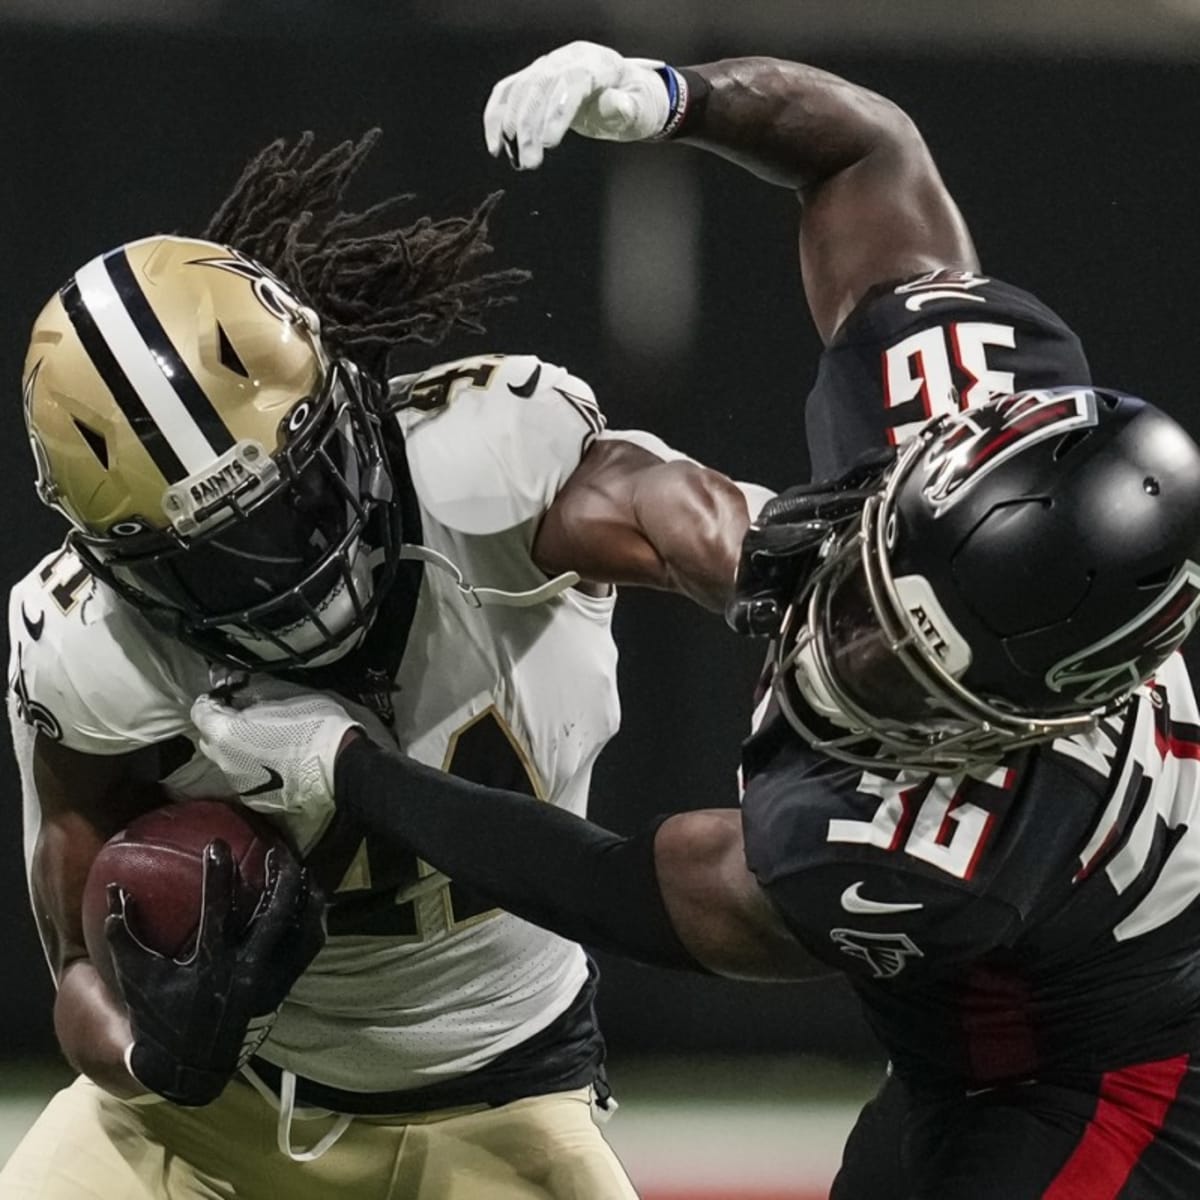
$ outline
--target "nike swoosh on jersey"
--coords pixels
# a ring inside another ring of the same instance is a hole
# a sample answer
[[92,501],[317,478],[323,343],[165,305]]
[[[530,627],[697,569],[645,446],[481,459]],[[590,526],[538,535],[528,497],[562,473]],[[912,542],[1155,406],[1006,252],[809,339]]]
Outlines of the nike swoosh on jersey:
[[542,367],[539,363],[534,369],[528,380],[522,385],[515,386],[511,383],[507,385],[511,393],[520,398],[531,398],[537,388],[540,378]]
[[24,625],[31,638],[35,641],[39,640],[44,629],[45,621],[45,613],[40,613],[36,621],[31,620],[27,613],[23,603],[21,604],[21,613]]
[[924,907],[923,903],[891,903],[871,900],[861,896],[860,890],[865,881],[859,881],[845,889],[841,896],[842,907],[849,913],[876,915],[916,911]]
[[282,776],[275,770],[264,765],[263,769],[267,772],[267,778],[265,782],[251,789],[239,793],[243,798],[247,798],[281,790],[283,786]]

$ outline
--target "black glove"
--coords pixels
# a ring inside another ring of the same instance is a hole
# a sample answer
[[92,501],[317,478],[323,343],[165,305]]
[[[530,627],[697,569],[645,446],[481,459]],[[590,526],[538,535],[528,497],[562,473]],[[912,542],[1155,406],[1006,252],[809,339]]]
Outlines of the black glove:
[[119,987],[130,1015],[134,1041],[126,1057],[128,1069],[146,1088],[182,1106],[204,1106],[218,1097],[235,1072],[265,1040],[276,1013],[294,983],[324,943],[323,903],[300,863],[288,853],[271,849],[266,858],[266,885],[258,907],[243,930],[234,911],[235,869],[228,844],[216,839],[204,849],[201,915],[194,952],[182,962],[150,950],[131,933],[128,920],[136,902],[116,884],[108,888],[109,913],[105,927]]

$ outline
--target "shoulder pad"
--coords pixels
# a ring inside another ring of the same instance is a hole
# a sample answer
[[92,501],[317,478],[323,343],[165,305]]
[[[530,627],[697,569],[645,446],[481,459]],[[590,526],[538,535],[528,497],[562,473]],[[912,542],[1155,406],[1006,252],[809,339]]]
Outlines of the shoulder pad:
[[188,731],[189,685],[203,691],[207,671],[199,656],[155,632],[133,609],[88,574],[74,555],[63,549],[47,557],[11,590],[9,605],[9,683],[20,718],[81,753],[116,755]]
[[1001,768],[982,776],[944,776],[887,770],[876,773],[829,759],[791,737],[748,781],[742,802],[748,862],[761,882],[816,867],[839,863],[878,867],[935,881],[944,888],[975,894],[983,890],[999,868],[997,836],[1011,807],[1017,781],[1014,772]]
[[973,320],[989,322],[1007,320],[1030,326],[1042,326],[1069,334],[1069,329],[1061,317],[1031,293],[993,276],[950,270],[939,270],[869,292],[837,331],[831,345],[891,339],[913,329],[950,321]]
[[1007,887],[996,885],[1009,857],[1005,825],[1016,782],[1005,769],[977,778],[871,772],[832,760],[772,726],[761,733],[748,765],[753,772],[742,799],[747,864],[797,938],[817,957],[857,978],[907,981],[1002,945],[1020,929],[1021,912],[1006,900]]
[[591,388],[562,368],[528,355],[467,358],[393,383],[393,399],[401,397],[397,417],[404,432],[414,487],[424,507],[439,522],[461,532],[485,536],[539,520],[604,425]]
[[1029,293],[992,277],[953,271],[939,271],[871,292],[845,321],[821,357],[817,381],[805,406],[808,441],[815,478],[831,478],[840,474],[865,453],[904,442],[927,420],[1013,392],[1090,384],[1092,375],[1078,338],[1059,316]]

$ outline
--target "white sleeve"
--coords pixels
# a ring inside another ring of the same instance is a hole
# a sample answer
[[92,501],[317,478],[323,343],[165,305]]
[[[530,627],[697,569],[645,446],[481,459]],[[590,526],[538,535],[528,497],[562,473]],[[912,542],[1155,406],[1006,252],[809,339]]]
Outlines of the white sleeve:
[[10,735],[22,790],[24,855],[27,873],[31,867],[33,854],[40,826],[40,809],[33,780],[33,759],[35,731],[19,714],[15,696],[10,692],[8,698],[8,708]]
[[[8,698],[8,705],[10,732],[19,773],[22,796],[22,815],[23,847],[27,887],[29,894],[31,906],[37,904],[33,895],[32,880],[33,861],[41,826],[41,808],[34,781],[33,762],[35,730],[18,715],[15,696],[10,692]],[[53,977],[53,970],[39,924],[38,931],[44,953]]]
[[405,434],[414,487],[425,508],[445,526],[470,535],[490,535],[527,524],[532,531],[605,424],[590,386],[564,369],[527,355],[476,358],[436,368],[417,379],[416,389],[450,379],[433,397],[437,403],[427,411],[400,411],[399,418]]
[[11,590],[9,605],[9,691],[16,718],[79,752],[107,756],[119,754],[190,731],[187,707],[169,677],[172,672],[142,635],[138,619],[92,580],[64,611],[34,570]]
[[[624,441],[638,446],[666,462],[686,461],[702,465],[687,455],[670,447],[658,436],[643,430],[606,430],[598,434],[598,440],[611,440]],[[773,491],[759,484],[734,480],[734,484],[742,493],[747,505],[750,521],[754,523],[765,504],[776,495]]]

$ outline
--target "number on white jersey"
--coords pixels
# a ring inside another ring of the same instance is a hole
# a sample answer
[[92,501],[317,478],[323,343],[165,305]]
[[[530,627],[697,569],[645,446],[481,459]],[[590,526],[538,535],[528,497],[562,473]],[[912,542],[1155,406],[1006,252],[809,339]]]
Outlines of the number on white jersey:
[[404,407],[410,407],[423,412],[430,412],[444,407],[449,403],[456,388],[463,386],[484,390],[489,386],[499,364],[498,360],[467,360],[456,364],[442,372],[421,377],[412,387],[404,402]]
[[[437,369],[417,378],[411,385],[400,407],[427,413],[446,407],[461,388],[485,391],[492,385],[496,373],[503,363],[505,356],[490,356],[460,361],[442,370]],[[604,429],[606,422],[590,390],[585,387],[586,396],[566,389],[560,382],[551,385],[553,391],[575,410],[589,428],[593,436],[598,436]],[[540,385],[547,382],[543,372],[549,370],[552,378],[563,380],[568,378],[560,368],[551,368],[531,357],[533,365],[527,377],[519,382],[509,382],[507,386],[512,395],[524,399],[531,399]]]
[[[64,548],[41,569],[38,577],[46,592],[49,600],[63,615],[69,614],[81,601],[93,577],[71,550]],[[8,684],[20,719],[53,740],[62,740],[63,730],[60,721],[48,707],[30,695],[23,662],[25,645],[19,641],[15,648]],[[22,602],[21,615],[25,631],[35,643],[41,638],[45,625],[45,612],[29,612]]]
[[54,603],[64,615],[69,613],[79,602],[91,578],[90,573],[71,550],[65,548],[39,572],[39,579],[46,587]]
[[[330,935],[383,936],[410,943],[422,943],[459,930],[495,915],[499,911],[468,888],[453,881],[415,857],[369,837],[361,843],[331,899],[328,926]],[[496,787],[544,799],[544,792],[535,767],[495,707],[491,706],[451,735],[443,770],[484,786]]]

